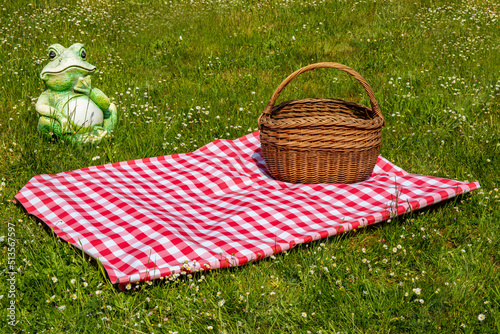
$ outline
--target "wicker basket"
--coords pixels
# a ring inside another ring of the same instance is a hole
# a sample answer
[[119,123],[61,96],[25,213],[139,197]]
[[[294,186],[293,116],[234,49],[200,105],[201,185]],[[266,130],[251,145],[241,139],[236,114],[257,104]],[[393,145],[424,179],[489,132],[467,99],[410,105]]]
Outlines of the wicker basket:
[[[385,122],[372,90],[363,77],[352,69],[344,65],[336,63],[315,63],[302,68],[288,76],[277,88],[258,120],[263,157],[272,176],[278,180],[294,183],[330,183],[345,184],[363,181],[370,175],[376,163],[381,143],[381,131]],[[287,101],[275,106],[274,105],[282,90],[299,74],[318,68],[332,68],[346,72],[358,80],[365,89],[370,99],[371,109],[359,104],[336,99],[308,99]]]

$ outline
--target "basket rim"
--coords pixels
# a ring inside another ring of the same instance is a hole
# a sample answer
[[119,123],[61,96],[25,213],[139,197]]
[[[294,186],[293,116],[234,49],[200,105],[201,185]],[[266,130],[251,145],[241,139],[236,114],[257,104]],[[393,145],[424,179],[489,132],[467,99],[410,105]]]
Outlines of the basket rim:
[[[285,101],[273,107],[271,115],[263,113],[258,120],[259,127],[263,126],[272,129],[280,129],[301,128],[305,126],[310,127],[338,126],[362,129],[373,129],[382,128],[385,124],[384,118],[377,115],[372,109],[360,104],[339,99],[327,99],[309,98],[307,99],[293,100]],[[273,118],[278,110],[286,106],[297,104],[316,104],[319,103],[343,104],[349,106],[353,106],[360,109],[364,109],[371,114],[371,118],[358,118],[336,113],[330,113],[326,112],[322,115],[298,116],[292,115],[278,119]]]

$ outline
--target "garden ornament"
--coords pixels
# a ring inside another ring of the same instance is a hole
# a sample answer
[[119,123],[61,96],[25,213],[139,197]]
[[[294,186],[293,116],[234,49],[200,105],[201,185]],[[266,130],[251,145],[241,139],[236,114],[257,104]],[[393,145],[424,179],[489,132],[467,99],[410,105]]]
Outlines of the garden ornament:
[[97,143],[105,137],[115,128],[117,117],[117,108],[102,91],[91,86],[91,76],[97,68],[86,61],[87,54],[83,45],[78,42],[67,48],[59,44],[51,45],[48,50],[50,61],[43,69],[41,73],[41,79],[45,82],[46,88],[37,100],[36,110],[40,115],[38,126],[38,130],[42,135],[52,138],[53,136],[72,143]]

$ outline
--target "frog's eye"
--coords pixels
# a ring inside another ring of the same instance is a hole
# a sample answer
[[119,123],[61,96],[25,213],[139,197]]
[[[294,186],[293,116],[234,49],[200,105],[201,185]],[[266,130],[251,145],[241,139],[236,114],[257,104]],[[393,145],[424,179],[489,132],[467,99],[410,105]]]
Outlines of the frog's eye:
[[80,54],[82,59],[85,59],[87,55],[85,49],[82,49]]
[[49,57],[50,59],[54,59],[57,55],[55,51],[53,50],[52,49],[49,53]]

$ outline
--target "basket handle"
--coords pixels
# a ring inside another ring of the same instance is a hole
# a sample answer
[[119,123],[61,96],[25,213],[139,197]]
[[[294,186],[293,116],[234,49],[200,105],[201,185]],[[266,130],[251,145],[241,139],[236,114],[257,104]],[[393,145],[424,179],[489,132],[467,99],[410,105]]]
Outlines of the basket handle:
[[294,72],[290,75],[279,85],[266,106],[263,112],[263,114],[271,115],[272,109],[277,99],[281,93],[284,88],[296,77],[301,74],[310,70],[321,68],[331,68],[341,70],[347,73],[355,78],[363,86],[367,93],[369,97],[371,106],[373,111],[375,115],[380,117],[384,120],[383,116],[376,100],[373,92],[371,88],[364,78],[358,73],[349,67],[338,63],[330,62],[320,62],[322,63],[317,63],[306,66]]

